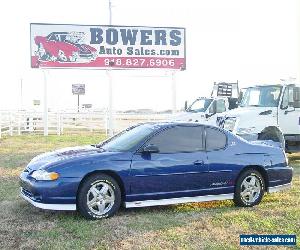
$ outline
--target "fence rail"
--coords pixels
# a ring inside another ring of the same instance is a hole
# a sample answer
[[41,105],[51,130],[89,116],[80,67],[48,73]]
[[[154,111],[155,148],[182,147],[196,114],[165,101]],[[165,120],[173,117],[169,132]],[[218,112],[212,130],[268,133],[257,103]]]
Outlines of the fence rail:
[[[108,133],[108,113],[99,111],[81,112],[71,112],[60,111],[56,112],[48,112],[48,133],[60,135],[63,134],[80,132],[84,131]],[[23,111],[0,111],[0,138],[4,135],[11,135],[9,136],[25,134],[43,134],[45,128],[44,127],[43,112]],[[151,121],[161,121],[170,119],[170,114],[163,114],[155,113],[147,114],[129,113],[131,114],[123,113],[114,113],[114,132],[120,131],[132,125],[139,123]]]

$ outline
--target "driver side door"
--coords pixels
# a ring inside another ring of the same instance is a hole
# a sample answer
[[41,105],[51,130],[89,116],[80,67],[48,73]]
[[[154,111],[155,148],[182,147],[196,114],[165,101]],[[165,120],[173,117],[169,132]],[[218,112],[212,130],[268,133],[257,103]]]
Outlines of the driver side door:
[[283,134],[288,135],[299,134],[300,128],[300,93],[299,88],[293,86],[289,86],[285,88],[280,107],[280,111],[278,113],[278,121],[279,125],[282,130]]
[[148,153],[138,152],[132,157],[131,174],[131,192],[130,199],[135,200],[164,199],[181,197],[186,196],[196,196],[201,195],[203,191],[207,186],[207,179],[208,169],[206,153],[204,150],[203,131],[203,126],[199,125],[191,126],[177,126],[165,129],[150,139],[145,145],[156,145],[160,151],[156,153]]

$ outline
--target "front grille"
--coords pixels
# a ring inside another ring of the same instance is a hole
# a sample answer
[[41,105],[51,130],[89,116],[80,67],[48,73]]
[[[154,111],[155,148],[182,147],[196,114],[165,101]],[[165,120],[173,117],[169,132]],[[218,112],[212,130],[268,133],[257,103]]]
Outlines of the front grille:
[[28,190],[24,188],[21,188],[21,192],[26,196],[30,198],[32,198],[34,195]]

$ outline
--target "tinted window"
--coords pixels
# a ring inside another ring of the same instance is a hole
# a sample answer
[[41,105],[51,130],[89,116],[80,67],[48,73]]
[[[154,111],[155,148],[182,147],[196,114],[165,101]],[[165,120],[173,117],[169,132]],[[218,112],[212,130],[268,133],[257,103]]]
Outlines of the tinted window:
[[210,128],[206,128],[206,149],[209,150],[215,150],[223,148],[226,146],[226,135],[221,131],[217,129]]
[[189,152],[193,152],[203,150],[204,146],[203,145],[202,133],[203,134],[201,126],[190,127],[180,126],[175,126],[177,127],[170,128],[160,133],[152,138],[147,144],[152,144],[158,146],[160,153],[168,153]]

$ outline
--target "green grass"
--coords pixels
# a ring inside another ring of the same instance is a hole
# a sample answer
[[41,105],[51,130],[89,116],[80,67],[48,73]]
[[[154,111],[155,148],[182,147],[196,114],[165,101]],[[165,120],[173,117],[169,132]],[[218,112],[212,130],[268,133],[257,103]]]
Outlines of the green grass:
[[293,182],[293,188],[287,192],[277,193],[265,196],[261,204],[252,208],[241,208],[235,207],[232,201],[208,202],[159,207],[127,209],[121,209],[117,215],[112,218],[98,221],[88,221],[84,219],[76,212],[57,212],[40,210],[30,205],[19,197],[18,175],[32,157],[43,152],[69,146],[92,144],[103,140],[106,136],[91,134],[84,135],[52,136],[47,137],[39,136],[31,136],[7,137],[0,140],[0,249],[137,249],[239,249],[239,234],[296,234],[298,238],[298,248],[300,248],[300,155],[290,155],[290,164],[295,168],[295,174]]

